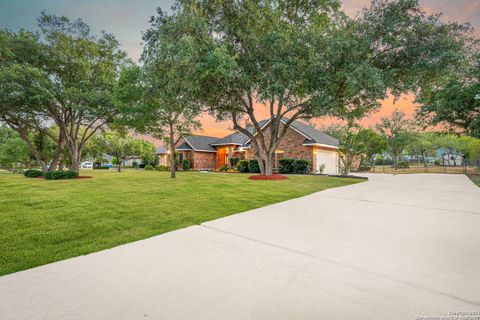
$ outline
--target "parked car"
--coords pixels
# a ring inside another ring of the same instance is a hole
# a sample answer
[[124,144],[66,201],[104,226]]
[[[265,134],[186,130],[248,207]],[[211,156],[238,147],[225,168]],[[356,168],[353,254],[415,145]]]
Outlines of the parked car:
[[83,169],[93,169],[93,162],[87,161],[86,162],[82,162],[80,165],[80,168]]

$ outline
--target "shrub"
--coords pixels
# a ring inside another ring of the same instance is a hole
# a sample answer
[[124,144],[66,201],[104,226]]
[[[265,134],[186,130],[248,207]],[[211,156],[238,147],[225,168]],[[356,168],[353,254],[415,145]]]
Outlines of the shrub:
[[397,166],[399,167],[397,168],[405,169],[403,168],[408,168],[410,167],[408,162],[404,161],[400,161]]
[[240,160],[239,158],[235,157],[231,157],[230,159],[229,157],[229,162],[231,167],[233,167],[237,166]]
[[111,168],[107,165],[103,165],[105,166],[99,166],[94,168],[94,169],[101,170],[107,170]]
[[294,161],[293,165],[294,169],[294,173],[299,174],[305,174],[310,172],[311,170],[311,165],[310,161],[301,159],[298,159]]
[[325,169],[325,164],[320,164],[317,170],[318,175],[319,174],[323,174],[323,173]]
[[25,171],[24,172],[25,177],[31,178],[35,178],[38,177],[43,176],[43,172],[39,170],[30,169]]
[[73,171],[52,171],[44,174],[45,179],[50,180],[70,179],[74,179],[74,178],[78,177],[78,173],[77,173]]
[[250,173],[260,173],[260,168],[256,159],[253,159],[248,161],[248,168]]
[[218,169],[220,171],[227,172],[228,168],[229,167],[225,165],[221,167]]
[[437,158],[434,162],[434,165],[439,166],[440,164],[440,162]]
[[392,159],[384,159],[380,157],[375,159],[375,165],[379,166],[386,165],[393,165],[394,163]]
[[190,162],[188,159],[184,159],[182,163],[182,167],[184,171],[186,171],[190,170],[191,167]]
[[249,161],[247,160],[242,160],[238,162],[237,167],[239,172],[244,173],[248,173],[249,171]]
[[153,171],[153,169],[154,169],[152,165],[148,164],[146,166],[145,164],[144,170],[149,171]]
[[294,171],[294,165],[295,159],[288,158],[284,158],[279,160],[279,173],[282,174],[286,174],[293,173]]

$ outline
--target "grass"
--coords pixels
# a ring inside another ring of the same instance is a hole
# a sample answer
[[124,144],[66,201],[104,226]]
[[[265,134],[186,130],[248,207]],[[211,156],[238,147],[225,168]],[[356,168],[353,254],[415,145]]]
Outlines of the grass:
[[86,254],[207,221],[301,196],[325,189],[356,183],[363,180],[317,176],[292,176],[286,181],[254,181],[247,179],[247,175],[186,172],[179,173],[176,180],[169,179],[169,173],[131,170],[119,173],[108,171],[89,171],[82,174],[94,175],[93,179],[48,181],[0,172],[0,275],[6,274],[60,260]]
[[468,176],[472,181],[474,183],[478,186],[480,187],[480,174],[469,174]]

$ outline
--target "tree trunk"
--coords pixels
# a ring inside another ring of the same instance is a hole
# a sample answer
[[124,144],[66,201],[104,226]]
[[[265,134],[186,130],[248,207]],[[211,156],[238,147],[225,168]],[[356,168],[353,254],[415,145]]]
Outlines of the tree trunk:
[[265,157],[265,162],[264,175],[269,176],[273,174],[273,168],[274,162],[273,155],[266,154]]
[[170,146],[171,169],[171,178],[174,179],[176,178],[176,162],[175,145],[173,124],[170,124],[169,130]]
[[69,146],[71,161],[71,163],[70,170],[74,172],[79,173],[80,167],[80,154],[76,147],[77,146]]
[[57,147],[56,151],[48,169],[48,171],[55,171],[59,165],[62,159],[63,155],[64,142],[62,141]]
[[121,166],[123,161],[122,160],[120,157],[117,157],[118,163],[117,172],[121,172]]
[[393,156],[394,160],[394,169],[397,170],[398,168],[398,157],[395,155]]

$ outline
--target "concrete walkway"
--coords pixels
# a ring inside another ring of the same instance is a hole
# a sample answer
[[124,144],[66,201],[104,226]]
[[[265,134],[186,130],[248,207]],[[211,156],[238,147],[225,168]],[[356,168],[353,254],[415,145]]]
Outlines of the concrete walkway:
[[92,254],[5,276],[0,278],[0,319],[242,319],[415,319],[421,317],[446,315],[450,312],[480,311],[480,192],[464,175],[374,175],[369,182],[330,190],[236,215]]

